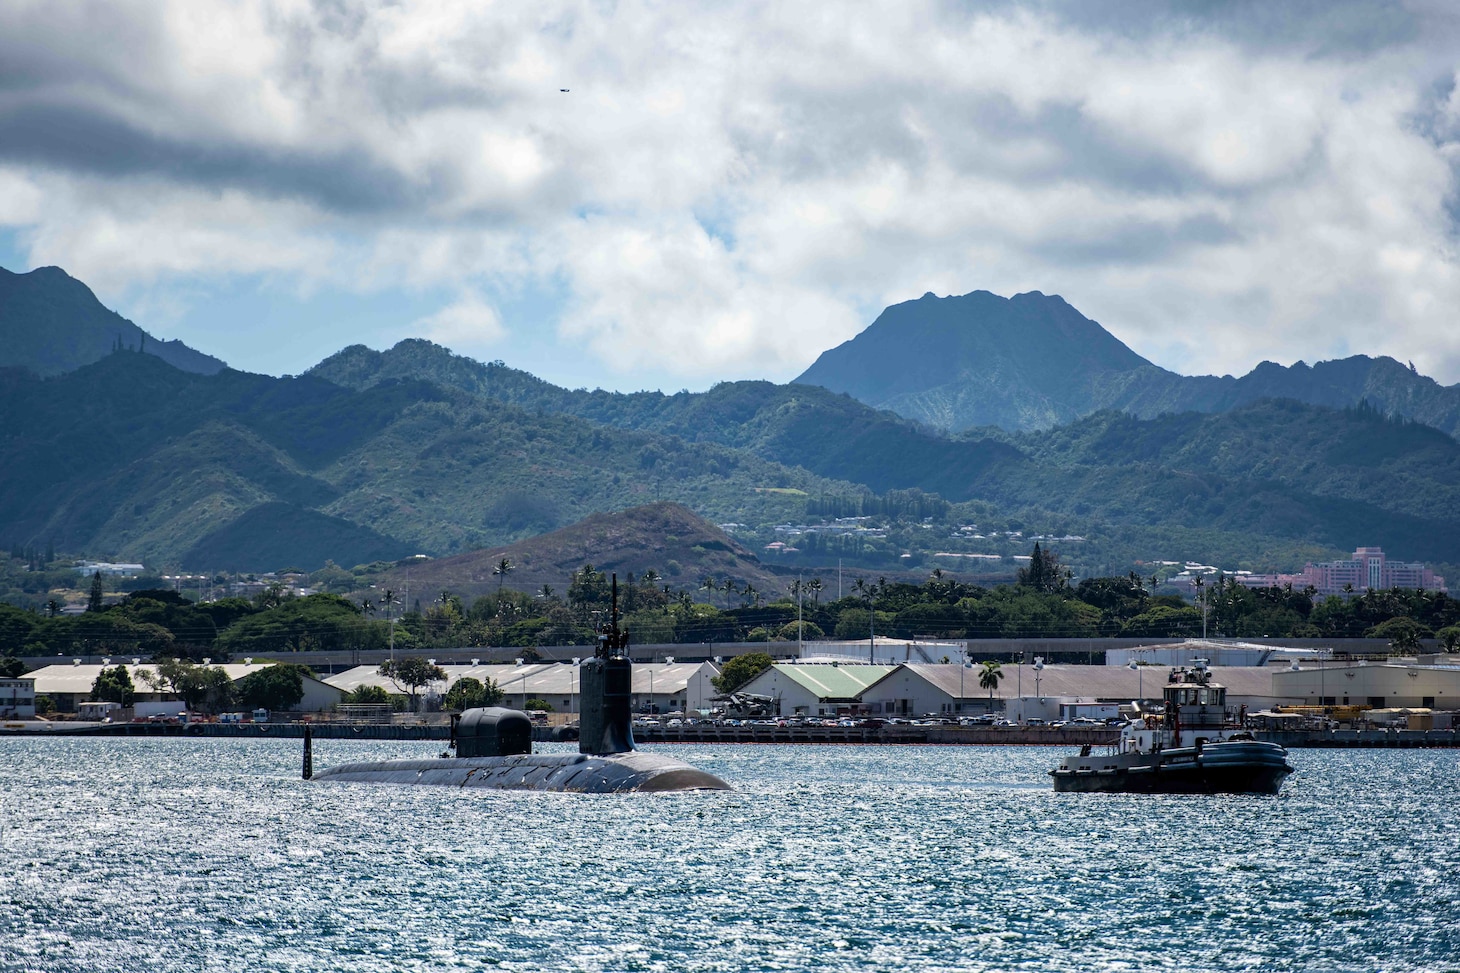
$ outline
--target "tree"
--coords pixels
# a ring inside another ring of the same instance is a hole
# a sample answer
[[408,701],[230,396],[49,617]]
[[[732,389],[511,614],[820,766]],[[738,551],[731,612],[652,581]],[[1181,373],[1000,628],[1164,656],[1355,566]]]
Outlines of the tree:
[[135,696],[135,687],[126,666],[120,665],[109,668],[102,668],[93,684],[90,696],[91,700],[114,702],[129,708],[133,703]]
[[1373,627],[1364,633],[1366,638],[1381,638],[1389,640],[1390,647],[1396,651],[1411,652],[1418,650],[1421,646],[1421,640],[1434,637],[1434,633],[1427,627],[1408,617],[1402,616],[1392,618]]
[[158,691],[169,693],[183,700],[188,709],[216,712],[230,707],[234,701],[234,684],[222,667],[198,665],[187,660],[167,659],[155,664],[154,670],[139,672],[139,678]]
[[384,663],[379,668],[380,674],[390,679],[409,696],[412,710],[416,709],[416,698],[419,690],[434,681],[445,681],[448,677],[447,673],[437,665],[423,658],[417,657],[409,657]]
[[528,711],[553,712],[553,707],[547,702],[539,698],[531,698],[526,701],[523,708]]
[[502,560],[497,562],[492,568],[492,573],[496,578],[496,595],[501,599],[502,591],[502,584],[507,578],[509,572],[515,567],[510,558],[502,558]]
[[1168,605],[1156,604],[1144,612],[1131,618],[1124,627],[1123,634],[1129,637],[1170,637],[1196,635],[1200,632],[1201,612],[1193,607],[1176,608]]
[[261,708],[273,711],[291,710],[298,706],[304,695],[303,677],[311,672],[305,667],[290,663],[278,663],[245,675],[236,685],[236,695],[240,704],[248,709]]
[[499,705],[506,695],[495,682],[489,678],[485,682],[469,676],[457,680],[443,698],[446,709],[459,710]]
[[100,612],[104,609],[103,594],[103,584],[100,571],[96,570],[92,577],[87,609],[88,612]]
[[391,702],[390,694],[382,687],[366,684],[359,686],[351,692],[345,693],[341,701],[348,704],[387,704]]
[[1001,664],[990,659],[982,664],[979,681],[980,687],[989,690],[989,712],[993,711],[993,695],[1004,675],[1001,670]]
[[1460,626],[1453,625],[1442,628],[1436,632],[1436,636],[1446,652],[1453,653],[1460,651]]
[[255,602],[258,608],[265,610],[278,607],[289,597],[289,589],[281,582],[276,581],[268,584],[256,597]]
[[1061,567],[1058,557],[1052,550],[1042,549],[1040,544],[1036,540],[1028,567],[1019,569],[1017,576],[1018,585],[1031,588],[1037,592],[1048,593],[1061,592],[1067,588],[1071,573]]
[[604,572],[597,570],[589,563],[571,576],[567,596],[569,604],[582,608],[588,608],[607,603],[610,598],[608,578]]
[[18,678],[30,670],[18,657],[6,656],[0,659],[0,678],[7,678],[11,679]]
[[774,665],[774,661],[770,655],[762,652],[756,652],[736,656],[725,663],[720,674],[712,679],[712,683],[718,692],[725,695],[734,692]]

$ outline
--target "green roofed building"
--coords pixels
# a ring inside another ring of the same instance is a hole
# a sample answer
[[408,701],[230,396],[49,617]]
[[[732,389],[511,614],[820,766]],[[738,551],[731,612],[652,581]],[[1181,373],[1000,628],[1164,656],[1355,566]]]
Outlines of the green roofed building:
[[861,696],[867,688],[895,669],[893,665],[849,663],[776,664],[742,687],[739,692],[776,698],[779,702],[779,716],[825,716],[848,715],[862,712]]

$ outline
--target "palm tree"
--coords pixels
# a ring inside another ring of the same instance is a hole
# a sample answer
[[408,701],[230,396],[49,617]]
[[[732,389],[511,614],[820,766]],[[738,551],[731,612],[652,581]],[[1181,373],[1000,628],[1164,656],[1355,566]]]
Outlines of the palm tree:
[[988,711],[993,712],[993,695],[1003,677],[1001,664],[996,661],[988,660],[982,664],[979,681],[980,687],[989,690],[989,702]]
[[555,596],[554,588],[549,584],[545,583],[541,586],[540,593],[541,597],[546,601],[552,601]]
[[818,577],[813,579],[806,585],[813,594],[813,602],[814,608],[819,607],[819,594],[823,587],[823,581]]
[[492,574],[498,578],[498,601],[500,602],[503,585],[506,575],[515,568],[510,559],[504,556],[499,561],[492,569]]

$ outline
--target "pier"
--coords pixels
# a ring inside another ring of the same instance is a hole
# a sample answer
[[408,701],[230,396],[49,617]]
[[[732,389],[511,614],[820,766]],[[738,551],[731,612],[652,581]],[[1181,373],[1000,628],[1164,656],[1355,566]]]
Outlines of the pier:
[[[880,726],[830,726],[789,722],[784,725],[699,722],[677,726],[634,727],[634,738],[639,744],[848,744],[871,745],[987,745],[1115,746],[1121,733],[1117,727],[1066,727],[1030,726],[998,727],[927,724],[892,724]],[[448,741],[451,733],[446,723],[373,723],[326,721],[310,723],[77,723],[36,721],[4,724],[0,735],[196,737],[300,739],[310,726],[316,739]],[[1387,749],[1460,748],[1460,731],[1370,728],[1290,731],[1254,730],[1255,738],[1279,744],[1287,748]],[[560,742],[562,727],[534,726],[536,742]]]

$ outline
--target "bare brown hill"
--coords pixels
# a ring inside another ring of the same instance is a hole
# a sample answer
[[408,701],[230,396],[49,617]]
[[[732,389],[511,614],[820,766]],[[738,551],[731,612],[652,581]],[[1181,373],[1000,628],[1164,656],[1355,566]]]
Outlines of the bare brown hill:
[[[545,583],[564,595],[572,574],[587,564],[625,580],[631,571],[638,578],[651,568],[674,590],[696,590],[705,576],[752,584],[766,594],[780,593],[786,584],[727,534],[678,503],[659,502],[612,513],[595,514],[571,526],[506,546],[480,550],[447,558],[410,561],[409,576],[404,566],[376,584],[402,590],[408,582],[411,600],[447,590],[466,599],[477,597],[502,587],[537,593]],[[492,572],[504,557],[512,564],[504,580]]]

